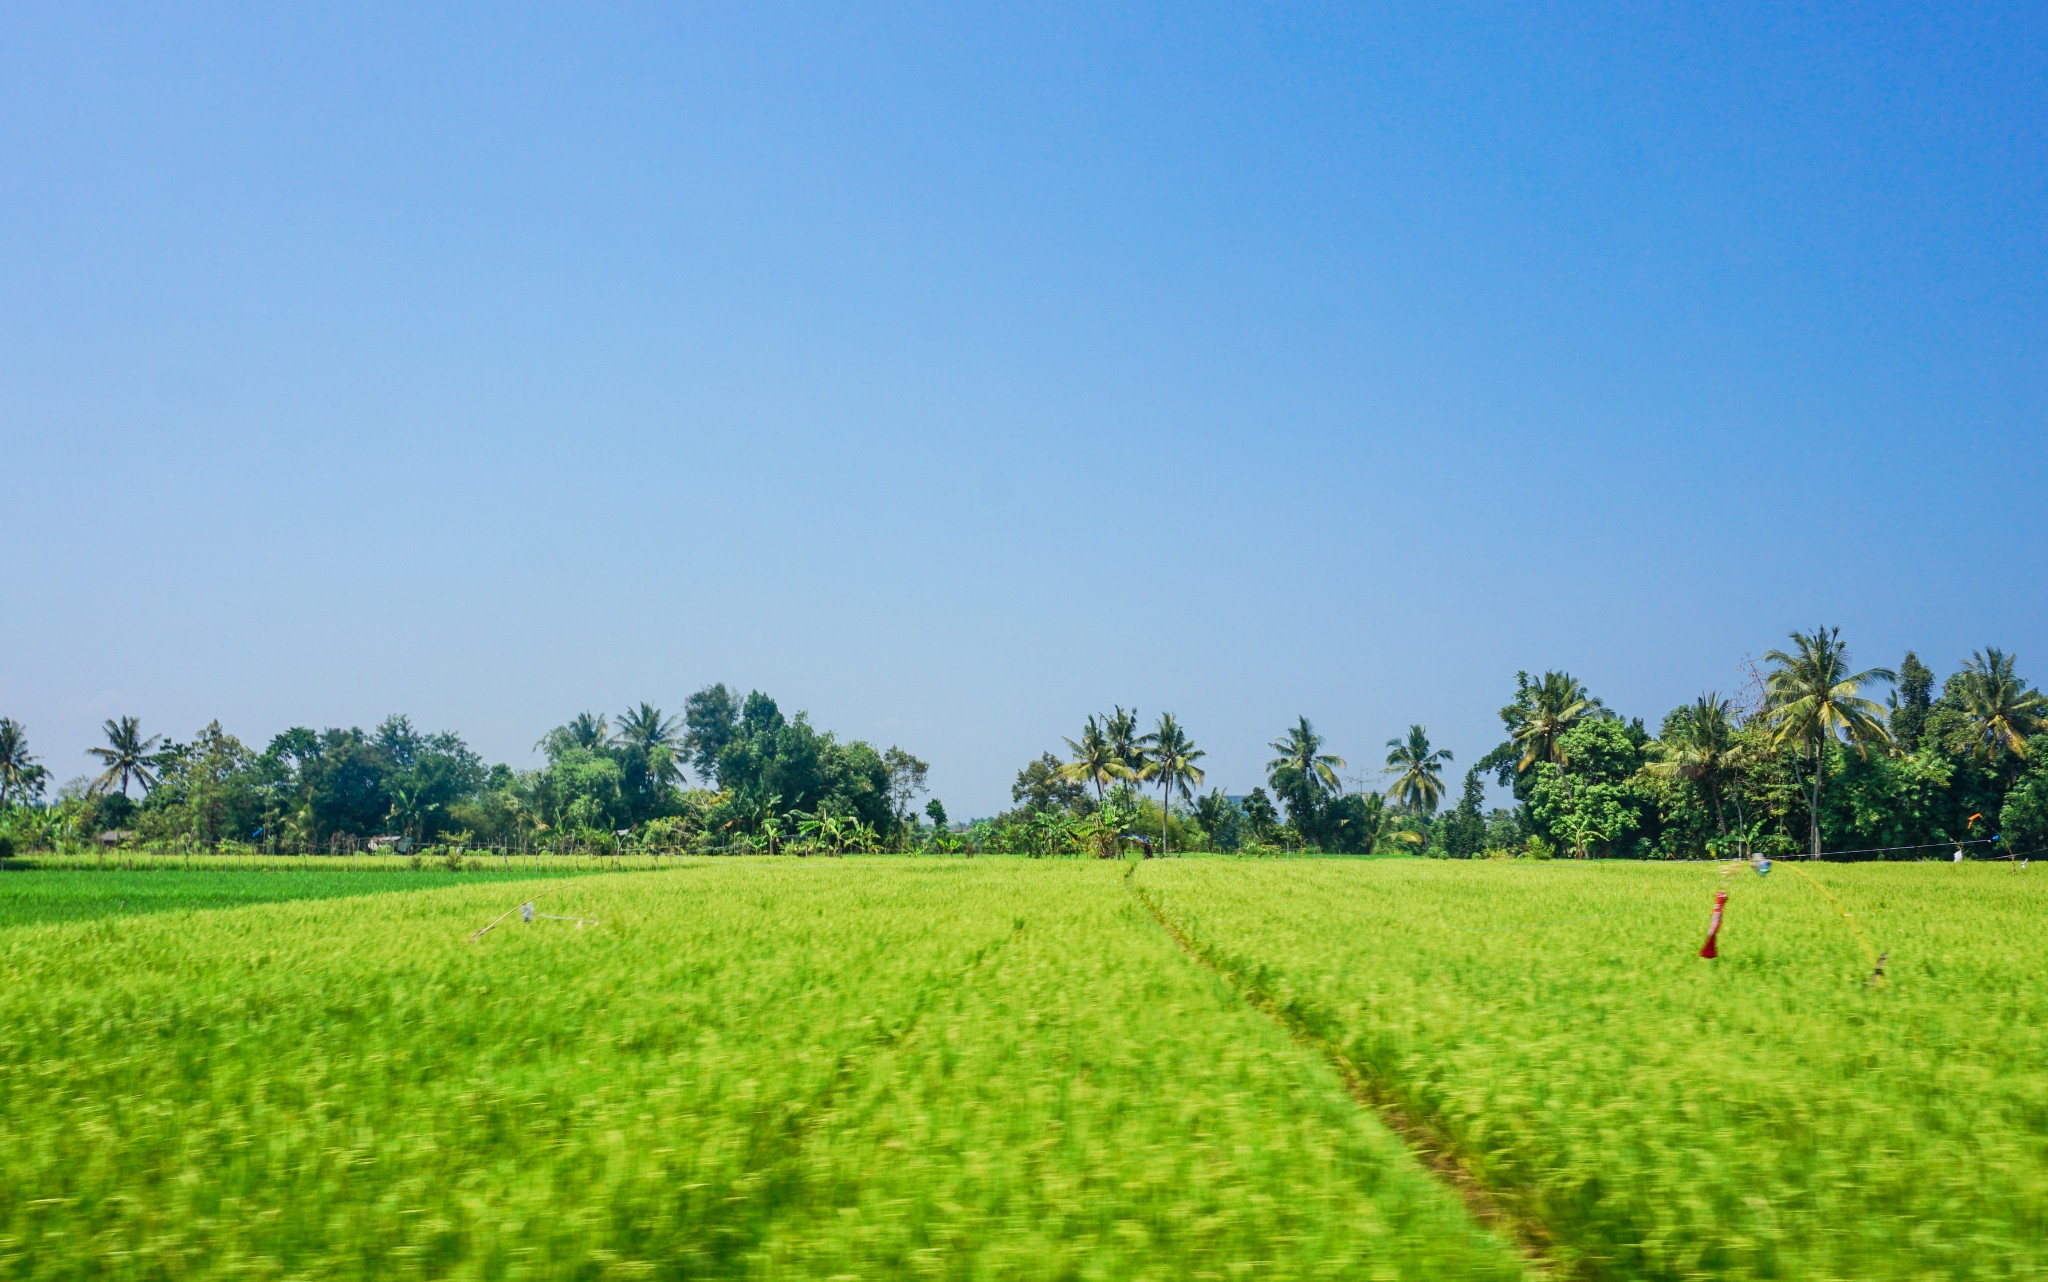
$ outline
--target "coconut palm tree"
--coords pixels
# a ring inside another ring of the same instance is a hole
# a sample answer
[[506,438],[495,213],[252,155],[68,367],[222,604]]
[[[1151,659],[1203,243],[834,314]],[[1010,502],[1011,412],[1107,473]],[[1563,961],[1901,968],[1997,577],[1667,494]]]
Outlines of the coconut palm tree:
[[1321,752],[1323,741],[1305,716],[1300,716],[1296,724],[1268,746],[1280,756],[1268,762],[1268,778],[1275,792],[1287,801],[1291,818],[1304,836],[1312,835],[1325,798],[1341,791],[1341,784],[1337,771],[1348,766],[1343,758]]
[[10,718],[0,718],[0,805],[5,805],[11,795],[18,795],[30,791],[30,784],[40,774],[35,757],[29,753],[25,729],[20,723]]
[[1542,761],[1562,765],[1557,746],[1559,737],[1582,720],[1603,718],[1608,714],[1603,702],[1592,696],[1584,684],[1564,671],[1548,671],[1537,682],[1524,686],[1510,715],[1511,738],[1523,749],[1516,769],[1523,772]]
[[1129,772],[1097,717],[1092,715],[1087,720],[1081,740],[1063,739],[1073,756],[1060,770],[1061,776],[1072,781],[1090,783],[1095,787],[1099,806],[1109,781],[1129,778]]
[[1727,781],[1736,776],[1748,759],[1736,736],[1736,709],[1732,701],[1710,692],[1697,697],[1695,704],[1676,720],[1665,737],[1646,746],[1653,759],[1642,767],[1644,775],[1667,780],[1686,780],[1695,783],[1708,800],[1715,814],[1718,836],[1728,835],[1724,804]]
[[1844,739],[1866,757],[1869,743],[1889,743],[1884,707],[1857,692],[1869,682],[1897,680],[1893,671],[1879,667],[1851,673],[1846,648],[1835,628],[1817,628],[1811,635],[1793,631],[1794,651],[1772,650],[1763,657],[1772,667],[1765,680],[1765,717],[1777,745],[1796,747],[1812,764],[1809,803],[1810,855],[1820,854],[1819,804],[1824,784],[1827,747]]
[[550,731],[536,744],[536,748],[542,751],[553,761],[572,749],[595,751],[607,745],[611,738],[608,723],[604,716],[586,711],[578,714],[567,723]]
[[1978,751],[2000,756],[2008,750],[2021,759],[2027,756],[2027,738],[2048,731],[2048,698],[2015,674],[2015,657],[1991,646],[1965,660],[1960,681],[1964,712],[1978,739]]
[[[631,751],[644,763],[649,781],[656,789],[682,781],[682,768],[679,758],[682,724],[679,717],[664,717],[660,710],[644,701],[620,715],[612,741]],[[602,717],[597,724],[602,728]]]
[[1136,780],[1145,777],[1150,756],[1151,736],[1138,734],[1138,713],[1135,708],[1127,712],[1119,704],[1105,720],[1104,731],[1112,752],[1125,770],[1124,778]]
[[1205,775],[1196,763],[1207,755],[1195,747],[1173,714],[1162,714],[1154,730],[1148,737],[1150,754],[1146,767],[1147,776],[1158,781],[1162,789],[1161,854],[1166,855],[1169,841],[1171,800],[1177,790],[1185,801],[1192,798],[1194,788],[1202,784]]
[[1269,777],[1286,770],[1304,779],[1314,779],[1326,790],[1336,792],[1341,786],[1337,771],[1346,768],[1348,764],[1343,758],[1321,752],[1323,740],[1306,717],[1301,716],[1295,727],[1291,727],[1278,739],[1269,744],[1269,748],[1280,755],[1267,763]]
[[156,783],[154,752],[160,741],[158,736],[142,738],[137,718],[125,717],[107,720],[102,727],[110,746],[91,748],[86,751],[101,761],[105,768],[90,787],[95,792],[104,792],[116,787],[126,796],[130,781],[140,782],[146,794]]
[[1432,750],[1425,726],[1413,723],[1405,739],[1396,738],[1387,741],[1390,751],[1386,759],[1385,773],[1397,776],[1390,791],[1397,802],[1411,809],[1433,814],[1439,805],[1443,792],[1443,764],[1452,761],[1452,753],[1446,749]]

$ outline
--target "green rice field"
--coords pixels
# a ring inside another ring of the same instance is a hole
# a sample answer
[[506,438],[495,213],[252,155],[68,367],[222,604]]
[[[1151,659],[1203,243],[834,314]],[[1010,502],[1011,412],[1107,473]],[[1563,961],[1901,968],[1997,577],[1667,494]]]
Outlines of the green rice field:
[[0,927],[166,911],[186,911],[305,899],[324,899],[397,892],[419,893],[491,880],[528,880],[532,873],[489,870],[455,873],[435,869],[293,872],[230,870],[176,871],[88,871],[66,870],[0,874]]
[[[1998,866],[1830,866],[1763,878],[1697,865],[1206,859],[1112,862],[878,859],[685,861],[662,870],[517,879],[472,872],[5,872],[0,891],[0,1278],[1782,1278],[1786,1279],[2048,1277],[2048,990],[2034,969],[2048,882]],[[1731,890],[1720,961],[1696,957],[1714,891]],[[472,943],[474,931],[540,891],[538,911],[590,922],[511,918]],[[1877,984],[1865,948],[1889,954]]]

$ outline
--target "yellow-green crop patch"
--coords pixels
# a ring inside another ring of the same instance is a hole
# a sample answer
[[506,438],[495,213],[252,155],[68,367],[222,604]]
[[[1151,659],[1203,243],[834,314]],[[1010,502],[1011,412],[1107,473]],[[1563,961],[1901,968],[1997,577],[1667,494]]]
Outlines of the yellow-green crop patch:
[[[212,1277],[1520,1277],[1525,1261],[1346,1090],[1335,1062],[1354,1067],[1414,1135],[1434,1136],[1562,1275],[1606,1279],[2032,1278],[2048,1275],[2048,989],[2035,974],[2048,883],[2002,866],[1826,866],[1769,877],[1696,866],[1198,860],[1143,863],[885,860],[692,861],[684,871],[458,883],[440,889],[19,925],[0,931],[0,1278]],[[1718,962],[1696,957],[1714,891],[1733,891]],[[597,923],[517,917],[472,943],[474,929],[543,890],[538,911]],[[1889,952],[1887,984],[1870,985],[1864,939]]]
[[[1889,951],[1890,982],[1873,985],[1858,933],[1813,885],[1785,868],[1765,879],[1696,866],[1385,862],[1257,864],[1185,861],[1145,865],[1134,883],[1201,952],[1264,1003],[1354,1063],[1519,1212],[1544,1224],[1566,1268],[1592,1278],[2036,1278],[2048,1276],[2048,985],[2040,973],[2048,879],[2007,866],[1871,865],[1810,869],[1875,947]],[[1720,960],[1697,957],[1714,890],[1732,889]]]
[[539,909],[602,924],[513,920],[472,944],[468,934],[542,884],[467,884],[436,892],[17,927],[0,937],[0,1275],[25,1278],[372,1277],[1516,1277],[1523,1264],[1346,1094],[1323,1060],[1184,957],[1131,895],[1113,866],[891,862],[721,863],[687,873],[580,877],[538,901]]

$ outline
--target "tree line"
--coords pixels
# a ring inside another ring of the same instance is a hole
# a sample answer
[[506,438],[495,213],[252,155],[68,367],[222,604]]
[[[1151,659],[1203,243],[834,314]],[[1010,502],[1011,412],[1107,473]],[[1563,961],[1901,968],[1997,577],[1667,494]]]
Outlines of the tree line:
[[[1390,739],[1371,788],[1302,716],[1273,741],[1263,784],[1240,796],[1201,792],[1200,752],[1171,715],[1140,735],[1137,716],[1120,707],[1088,721],[1062,754],[1047,752],[1017,773],[1011,809],[987,824],[978,839],[993,848],[1049,853],[1100,844],[1101,812],[1145,848],[1485,856],[1681,858],[1797,854],[1911,858],[1964,851],[1972,857],[2024,857],[2048,850],[2048,700],[2017,673],[2015,657],[1993,646],[1974,652],[1942,681],[1911,651],[1897,668],[1855,668],[1837,628],[1816,628],[1767,653],[1734,696],[1711,691],[1663,715],[1654,734],[1640,718],[1624,719],[1569,672],[1520,673],[1501,713],[1503,741],[1466,768],[1457,800],[1445,807],[1450,751],[1434,747],[1423,724]],[[1511,806],[1486,806],[1488,781],[1510,790]]]
[[[523,771],[484,763],[455,733],[421,733],[399,715],[371,730],[291,728],[258,753],[212,722],[186,743],[146,737],[133,717],[107,721],[105,745],[90,750],[100,771],[46,796],[49,777],[18,722],[0,717],[0,840],[22,848],[113,838],[205,848],[338,849],[394,833],[416,843],[510,848],[650,846],[665,849],[821,853],[919,849],[1047,855],[1190,851],[1667,858],[1841,853],[1908,858],[1952,851],[2021,858],[2048,848],[2048,699],[2018,674],[2014,656],[1992,646],[1969,655],[1942,681],[1911,651],[1896,668],[1855,668],[1837,629],[1817,628],[1766,654],[1737,693],[1708,692],[1662,716],[1653,734],[1641,718],[1623,718],[1569,672],[1520,673],[1501,713],[1503,741],[1467,767],[1455,802],[1446,795],[1453,758],[1419,723],[1387,741],[1380,767],[1360,777],[1303,715],[1273,739],[1262,783],[1240,796],[1205,787],[1204,752],[1172,713],[1143,728],[1138,713],[1117,706],[1017,772],[1010,810],[955,831],[936,798],[918,810],[929,767],[910,753],[823,733],[758,690],[742,698],[721,683],[697,691],[675,717],[643,702],[612,718],[584,712],[540,739],[545,766]],[[1487,807],[1488,781],[1508,790],[1512,805]]]
[[883,750],[816,729],[803,712],[787,717],[772,697],[715,684],[691,695],[678,716],[643,701],[612,718],[587,711],[547,732],[536,745],[546,764],[531,771],[487,764],[454,732],[423,733],[401,714],[370,730],[293,727],[257,752],[213,721],[186,742],[145,735],[133,716],[105,722],[106,745],[88,750],[100,768],[48,797],[49,769],[30,752],[24,727],[0,718],[0,836],[21,849],[105,840],[189,848],[306,851],[355,849],[381,836],[417,846],[614,849],[626,844],[673,849],[779,850],[792,841],[837,852],[907,844],[921,826],[911,804],[925,789],[928,765],[897,746]]

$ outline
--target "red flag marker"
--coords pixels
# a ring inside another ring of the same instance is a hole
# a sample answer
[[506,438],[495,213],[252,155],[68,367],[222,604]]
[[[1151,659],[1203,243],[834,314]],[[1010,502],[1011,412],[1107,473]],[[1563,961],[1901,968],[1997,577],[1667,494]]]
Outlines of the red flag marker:
[[1700,958],[1713,959],[1718,956],[1717,941],[1718,932],[1722,924],[1725,904],[1728,898],[1728,892],[1724,890],[1717,893],[1712,914],[1709,931],[1706,940],[1699,953]]

